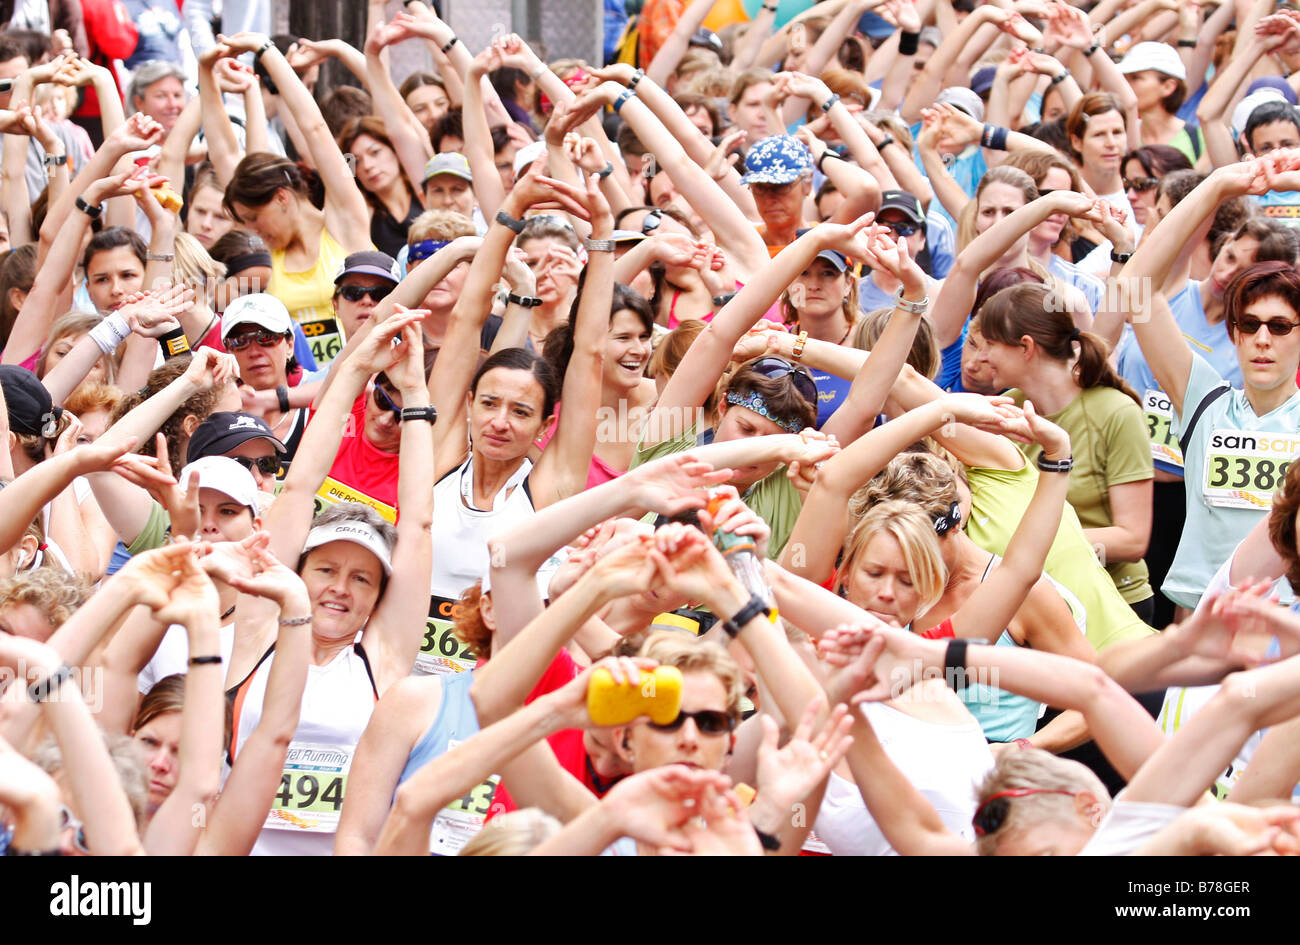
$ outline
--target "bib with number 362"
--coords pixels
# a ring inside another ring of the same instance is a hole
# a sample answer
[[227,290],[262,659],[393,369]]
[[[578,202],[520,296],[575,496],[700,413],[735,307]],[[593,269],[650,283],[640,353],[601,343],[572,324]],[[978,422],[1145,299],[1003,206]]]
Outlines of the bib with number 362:
[[1207,504],[1219,507],[1271,510],[1273,493],[1282,485],[1291,462],[1300,448],[1300,438],[1279,433],[1215,428],[1207,442],[1202,494]]

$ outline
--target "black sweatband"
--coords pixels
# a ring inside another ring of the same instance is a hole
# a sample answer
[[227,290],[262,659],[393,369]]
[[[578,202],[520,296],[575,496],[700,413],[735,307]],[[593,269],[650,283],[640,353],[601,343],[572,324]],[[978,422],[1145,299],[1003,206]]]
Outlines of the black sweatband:
[[919,45],[920,32],[901,32],[898,47],[898,54],[906,56],[916,55]]
[[[948,641],[944,661],[944,676],[949,686],[956,692],[965,687],[966,653],[969,640],[959,638],[954,638]],[[959,686],[957,680],[959,669],[963,685]]]
[[166,332],[158,337],[158,341],[165,361],[166,360],[191,351],[185,331],[179,326]]
[[226,263],[226,276],[231,277],[238,273],[254,267],[265,267],[270,268],[272,264],[270,252],[260,252],[256,251],[231,257]]

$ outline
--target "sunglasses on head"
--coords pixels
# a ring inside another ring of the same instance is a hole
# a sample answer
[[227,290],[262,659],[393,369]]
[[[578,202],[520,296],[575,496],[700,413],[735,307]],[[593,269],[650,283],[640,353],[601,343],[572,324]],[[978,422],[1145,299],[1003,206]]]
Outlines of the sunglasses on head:
[[281,468],[281,463],[279,457],[275,455],[259,457],[255,459],[237,456],[229,457],[251,472],[256,467],[264,476],[277,476]]
[[891,230],[896,236],[904,238],[909,237],[914,234],[920,229],[919,225],[913,223],[894,221],[891,222],[881,221],[881,225]]
[[680,729],[688,718],[694,720],[696,728],[701,734],[714,736],[725,734],[733,730],[735,724],[733,717],[724,711],[714,710],[703,710],[695,712],[679,712],[678,716],[671,723],[663,724],[649,723],[650,727],[656,730],[666,732],[674,732]]
[[87,843],[85,830],[83,822],[74,817],[70,809],[64,805],[60,805],[60,832],[66,830],[70,827],[76,828],[73,838],[73,845],[76,850],[87,855],[91,854]]
[[1151,177],[1140,177],[1133,179],[1124,179],[1122,183],[1125,190],[1132,190],[1138,193],[1145,193],[1157,187],[1159,183],[1159,179]]
[[376,407],[385,411],[392,412],[394,421],[395,422],[401,423],[401,414],[402,408],[397,406],[388,394],[379,384],[375,384],[373,391],[373,399]]
[[338,294],[347,301],[354,303],[360,302],[364,298],[368,296],[377,303],[387,297],[393,290],[395,286],[388,284],[374,286],[344,285],[339,287]]
[[228,351],[233,352],[242,350],[254,343],[263,348],[270,348],[290,337],[286,334],[275,333],[264,329],[260,329],[256,331],[230,335],[225,340],[224,345]]
[[659,227],[663,218],[663,214],[661,210],[656,209],[649,212],[644,219],[641,226],[641,234],[648,235]]
[[1271,335],[1280,337],[1288,335],[1300,325],[1285,319],[1277,318],[1262,320],[1252,316],[1245,316],[1235,320],[1236,331],[1247,337],[1254,336],[1262,326],[1266,326],[1268,331]]
[[1010,799],[1037,794],[1057,794],[1072,797],[1076,796],[1072,791],[1037,789],[1014,789],[993,794],[982,802],[973,816],[972,823],[977,836],[987,836],[997,832],[1005,824],[1010,808]]
[[805,400],[814,406],[818,406],[818,395],[815,380],[805,367],[793,365],[781,357],[762,357],[751,364],[750,368],[763,376],[773,379],[790,376],[796,389]]
[[954,501],[951,504],[946,514],[935,519],[934,525],[936,533],[939,537],[943,537],[950,531],[959,527],[961,520],[961,511],[959,503]]

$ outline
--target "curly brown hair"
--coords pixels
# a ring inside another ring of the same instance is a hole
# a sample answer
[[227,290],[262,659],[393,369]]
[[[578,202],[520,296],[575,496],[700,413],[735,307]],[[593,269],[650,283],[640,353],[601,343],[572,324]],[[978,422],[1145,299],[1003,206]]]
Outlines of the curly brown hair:
[[55,631],[91,597],[92,586],[89,580],[74,576],[56,567],[40,567],[32,570],[21,572],[0,582],[0,610],[14,606],[31,605],[40,612]]

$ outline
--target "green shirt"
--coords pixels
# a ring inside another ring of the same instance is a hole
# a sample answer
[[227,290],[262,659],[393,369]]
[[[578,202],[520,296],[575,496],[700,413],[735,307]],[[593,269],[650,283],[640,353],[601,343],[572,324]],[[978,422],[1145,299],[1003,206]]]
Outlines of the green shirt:
[[139,535],[127,548],[128,553],[133,556],[151,550],[162,547],[167,544],[167,537],[170,527],[170,520],[168,515],[161,504],[155,501],[151,501],[149,516]]
[[[802,497],[786,475],[786,466],[782,465],[741,495],[748,506],[767,523],[771,531],[767,557],[774,559],[779,557],[793,530],[802,506]],[[697,427],[693,424],[678,436],[650,446],[639,444],[629,468],[635,468],[646,463],[692,449],[697,446]]]
[[[1046,562],[1046,573],[1075,594],[1086,610],[1087,618],[1085,632],[1088,640],[1098,651],[1119,641],[1141,637],[1154,632],[1137,616],[1120,595],[1106,570],[1099,563],[1073,509],[1067,505]],[[966,531],[971,539],[991,553],[1003,555],[1031,499],[1037,483],[1037,470],[1027,462],[1019,471],[969,467],[968,480],[972,495],[972,513]]]
[[[1067,498],[1084,529],[1114,526],[1109,499],[1109,487],[1133,482],[1150,481],[1153,477],[1153,465],[1144,415],[1138,404],[1124,393],[1111,387],[1099,386],[1085,390],[1062,410],[1047,417],[1070,435],[1075,468],[1070,473]],[[1106,568],[1124,599],[1131,604],[1153,597],[1145,561],[1109,563]],[[1023,444],[1021,448],[1031,462],[1035,462],[1042,449],[1038,444]],[[1023,404],[1024,394],[1016,390],[1012,395]]]

